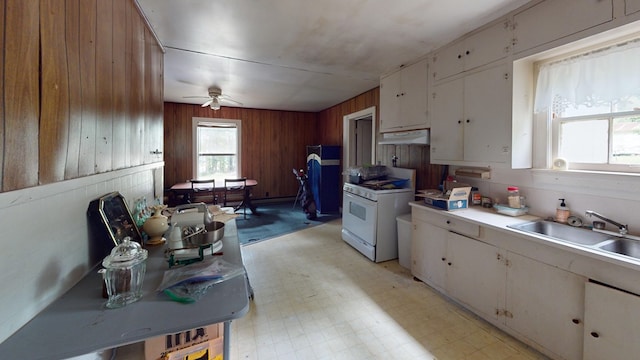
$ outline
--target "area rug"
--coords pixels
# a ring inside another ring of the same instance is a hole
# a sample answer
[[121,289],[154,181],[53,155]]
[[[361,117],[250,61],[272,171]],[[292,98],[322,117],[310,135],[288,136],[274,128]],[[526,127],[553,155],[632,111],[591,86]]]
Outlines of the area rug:
[[320,214],[313,220],[309,220],[299,204],[294,208],[292,203],[288,202],[257,204],[258,214],[247,213],[247,217],[245,220],[242,215],[236,218],[236,222],[239,240],[241,245],[248,245],[318,225],[330,221],[341,218],[340,213],[324,214]]

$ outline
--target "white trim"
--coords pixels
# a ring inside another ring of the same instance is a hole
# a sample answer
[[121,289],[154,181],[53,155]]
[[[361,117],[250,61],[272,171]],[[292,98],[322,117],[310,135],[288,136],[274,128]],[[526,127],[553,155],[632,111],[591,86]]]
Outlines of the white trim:
[[67,180],[52,183],[38,186],[0,193],[0,209],[4,209],[38,200],[40,201],[46,198],[73,191],[84,187],[93,186],[98,183],[103,183],[131,175],[146,171],[164,167],[164,161],[124,169],[120,169],[98,174]]
[[355,121],[367,117],[371,116],[372,129],[371,160],[371,164],[376,164],[376,158],[377,135],[376,118],[376,107],[374,106],[343,116],[343,168],[349,167],[351,154],[353,153],[352,148],[355,145],[348,142],[351,134],[355,128]]
[[532,169],[532,177],[535,187],[541,188],[546,190],[565,191],[604,197],[612,199],[618,199],[636,201],[640,201],[640,174],[626,173],[619,173],[588,171],[574,170],[563,171],[542,169]]

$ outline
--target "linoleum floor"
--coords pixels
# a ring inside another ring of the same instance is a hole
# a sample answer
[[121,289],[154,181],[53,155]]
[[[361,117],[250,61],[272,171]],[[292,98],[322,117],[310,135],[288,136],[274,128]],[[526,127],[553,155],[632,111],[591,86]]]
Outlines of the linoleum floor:
[[546,359],[542,355],[447,299],[425,284],[414,280],[409,271],[394,260],[376,264],[367,259],[340,239],[341,221],[335,220],[328,223],[241,248],[255,297],[248,314],[232,323],[231,359],[287,360],[300,359],[475,359],[479,360],[518,359]]

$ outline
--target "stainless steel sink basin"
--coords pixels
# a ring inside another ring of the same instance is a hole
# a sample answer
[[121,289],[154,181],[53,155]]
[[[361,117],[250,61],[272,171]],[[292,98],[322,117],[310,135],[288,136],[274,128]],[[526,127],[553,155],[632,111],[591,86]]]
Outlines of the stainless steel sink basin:
[[598,246],[599,249],[635,258],[640,260],[640,242],[636,240],[629,239],[623,238],[619,238],[608,241],[602,245]]
[[527,232],[545,236],[555,239],[582,245],[594,245],[611,238],[610,235],[604,234],[581,228],[574,227],[567,225],[550,221],[539,220],[515,225],[509,225],[511,228]]

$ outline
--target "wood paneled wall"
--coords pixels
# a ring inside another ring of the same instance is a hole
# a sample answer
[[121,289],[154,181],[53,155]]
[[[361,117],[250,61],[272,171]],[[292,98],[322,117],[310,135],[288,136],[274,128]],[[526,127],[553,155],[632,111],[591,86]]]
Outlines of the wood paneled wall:
[[[416,189],[438,188],[443,168],[439,165],[431,165],[429,160],[430,150],[429,146],[405,145],[377,145],[376,159],[383,165],[392,166],[392,159],[394,155],[398,157],[397,166],[416,169]],[[377,121],[376,128],[379,128],[379,88],[375,88],[349,100],[320,112],[318,126],[319,143],[334,145],[342,145],[343,129],[343,116],[368,108],[376,105],[376,117]]]
[[1,191],[9,191],[160,161],[163,157],[150,152],[163,147],[163,52],[144,21],[134,0],[87,1],[79,0],[44,0],[40,1],[6,0],[0,7],[0,39],[3,43],[4,54],[0,59],[0,78],[3,84],[0,88],[0,151],[2,162],[0,169]]
[[[374,106],[379,109],[379,88],[375,88],[342,103],[317,113],[294,112],[224,107],[217,111],[197,105],[174,103],[164,103],[165,187],[168,188],[175,183],[184,182],[193,177],[192,117],[231,119],[242,120],[242,176],[257,179],[259,183],[252,194],[257,198],[272,198],[297,196],[298,184],[292,173],[292,168],[306,168],[306,145],[342,145],[343,116]],[[417,188],[436,188],[441,175],[441,166],[429,164],[429,147],[410,145],[378,145],[377,156],[382,164],[391,166],[391,157],[395,155],[399,157],[398,166],[417,169]]]
[[224,107],[216,111],[196,105],[173,103],[164,103],[164,133],[165,187],[191,179],[194,173],[193,164],[193,152],[192,117],[242,120],[241,149],[241,176],[258,180],[258,184],[253,190],[253,196],[257,198],[274,198],[296,196],[299,184],[292,172],[293,168],[306,168],[306,146],[316,144],[317,113],[313,113]]

